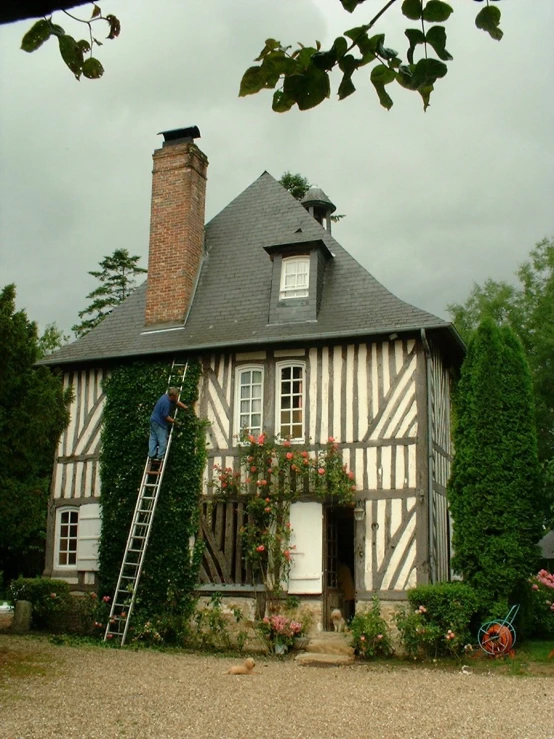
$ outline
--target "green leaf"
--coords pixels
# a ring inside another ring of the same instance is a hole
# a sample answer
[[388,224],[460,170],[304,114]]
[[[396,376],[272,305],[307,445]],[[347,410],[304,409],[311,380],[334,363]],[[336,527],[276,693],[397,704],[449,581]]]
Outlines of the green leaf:
[[352,54],[347,54],[341,59],[339,63],[339,67],[343,73],[351,76],[358,67],[359,62]]
[[24,36],[22,40],[21,49],[29,53],[33,52],[39,48],[43,43],[49,39],[52,33],[51,25],[49,21],[43,19],[36,22]]
[[401,9],[403,15],[412,20],[420,20],[422,13],[422,0],[404,0]]
[[60,53],[65,63],[75,76],[78,81],[81,75],[83,63],[83,54],[79,46],[73,37],[66,34],[58,38]]
[[501,11],[495,6],[485,6],[478,14],[475,21],[477,28],[484,30],[495,40],[501,40],[503,33],[499,27],[499,25],[501,18]]
[[83,54],[87,53],[91,50],[90,44],[88,41],[83,39],[83,40],[78,41],[77,43]]
[[414,29],[410,28],[405,30],[405,34],[409,40],[410,44],[407,54],[407,57],[410,64],[413,64],[413,59],[414,51],[417,45],[425,43],[425,36],[423,32],[419,29]]
[[312,65],[305,73],[297,74],[293,74],[285,77],[283,87],[283,91],[288,97],[293,98],[300,110],[308,110],[318,105],[326,98],[330,96],[330,83],[328,74]]
[[429,0],[424,8],[422,16],[425,21],[436,23],[440,23],[446,21],[453,11],[453,8],[449,5],[441,0]]
[[241,97],[256,93],[265,87],[266,81],[266,75],[261,66],[254,66],[247,69],[242,78],[239,91],[239,97]]
[[101,11],[100,7],[95,4],[93,4],[93,8],[91,17],[92,19],[96,18],[101,15]]
[[364,0],[340,0],[344,8],[349,12],[353,12],[359,4],[361,4],[366,1]]
[[425,39],[433,48],[439,58],[445,61],[449,61],[453,59],[449,52],[445,49],[446,39],[446,31],[443,26],[436,25],[438,26],[432,26],[426,34]]
[[347,53],[348,45],[347,40],[342,36],[338,36],[335,40],[332,47],[336,55],[337,60],[339,60]]
[[329,50],[324,52],[317,52],[313,55],[312,60],[313,64],[320,69],[328,71],[332,69],[336,63],[336,56],[333,50]]
[[287,96],[283,91],[278,90],[274,94],[273,98],[272,109],[276,112],[282,113],[283,112],[288,112],[293,106],[295,101]]
[[117,17],[109,13],[106,17],[106,21],[109,23],[110,29],[109,35],[106,37],[109,39],[113,39],[119,36],[121,30],[121,26],[120,22]]
[[376,91],[380,101],[380,104],[388,110],[393,106],[393,102],[391,98],[386,91],[384,85],[374,82],[373,83]]
[[385,65],[379,64],[374,67],[371,72],[370,78],[373,84],[385,85],[391,83],[396,79],[396,75],[394,71],[390,69]]
[[103,75],[104,71],[103,67],[99,60],[91,57],[84,62],[82,68],[82,72],[84,76],[90,79],[98,79]]
[[422,98],[424,107],[424,111],[426,111],[430,104],[430,95],[434,88],[433,85],[429,85],[429,86],[421,88],[418,91]]
[[281,42],[271,38],[266,40],[265,45],[260,54],[254,61],[260,61],[264,59],[267,55],[278,49],[281,49]]
[[358,44],[359,40],[363,38],[367,38],[367,34],[368,26],[364,24],[364,26],[355,27],[344,32],[344,36],[350,38],[354,43]]
[[355,92],[356,89],[351,79],[351,75],[345,72],[345,73],[341,82],[338,89],[338,96],[339,100],[343,100],[350,95]]
[[398,70],[397,75],[397,80],[400,85],[407,89],[412,90],[418,89],[414,83],[413,76],[413,70],[416,65],[401,65]]
[[64,28],[56,24],[52,23],[51,24],[51,29],[52,35],[55,35],[59,37],[65,35],[65,31]]
[[419,90],[434,84],[437,79],[445,76],[448,70],[447,65],[437,59],[421,59],[415,66],[413,70],[413,82],[414,88]]

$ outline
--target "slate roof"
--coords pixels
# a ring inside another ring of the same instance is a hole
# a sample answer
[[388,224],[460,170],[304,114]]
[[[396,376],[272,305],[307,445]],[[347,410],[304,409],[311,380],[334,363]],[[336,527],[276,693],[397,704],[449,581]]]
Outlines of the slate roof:
[[[440,329],[455,343],[457,334],[448,322],[402,301],[385,288],[354,259],[272,176],[265,172],[206,225],[206,253],[186,325],[162,332],[148,332],[144,325],[146,282],[87,335],[59,350],[42,362],[49,364],[72,364],[136,356],[241,346],[254,348],[267,344],[316,340],[428,329]],[[263,247],[281,243],[289,243],[295,240],[323,239],[333,256],[326,268],[322,300],[317,321],[274,325],[268,324],[272,263]]]

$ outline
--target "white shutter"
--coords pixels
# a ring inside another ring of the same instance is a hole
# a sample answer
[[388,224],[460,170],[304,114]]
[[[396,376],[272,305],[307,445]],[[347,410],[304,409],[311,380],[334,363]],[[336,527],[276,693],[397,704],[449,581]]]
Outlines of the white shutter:
[[81,505],[79,509],[78,534],[77,561],[77,570],[82,571],[98,571],[98,543],[100,535],[101,522],[100,515],[100,505],[96,503]]
[[322,594],[322,560],[323,554],[322,550],[323,542],[322,504],[315,502],[298,502],[292,504],[290,510],[290,520],[292,531],[290,544],[297,548],[291,550],[292,561],[289,579],[288,594]]

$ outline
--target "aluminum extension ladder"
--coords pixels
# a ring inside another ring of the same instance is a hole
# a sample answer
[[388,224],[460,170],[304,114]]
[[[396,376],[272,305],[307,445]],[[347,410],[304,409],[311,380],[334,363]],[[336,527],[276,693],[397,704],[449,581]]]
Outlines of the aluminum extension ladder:
[[[147,458],[143,473],[116,588],[111,604],[110,612],[104,635],[104,641],[118,641],[120,646],[124,645],[128,631],[152,526],[172,439],[174,424],[171,424],[164,458],[160,462]],[[168,390],[171,386],[178,388],[180,398],[188,367],[188,361],[180,364],[174,359],[168,379]]]

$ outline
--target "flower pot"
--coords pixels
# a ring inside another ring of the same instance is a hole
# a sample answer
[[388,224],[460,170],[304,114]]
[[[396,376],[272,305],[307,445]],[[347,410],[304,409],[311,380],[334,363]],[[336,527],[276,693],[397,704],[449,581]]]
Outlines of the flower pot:
[[274,651],[276,655],[283,655],[288,651],[288,647],[287,645],[283,643],[277,642],[274,646]]

